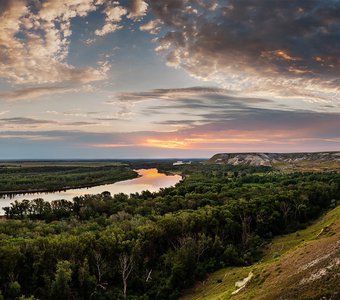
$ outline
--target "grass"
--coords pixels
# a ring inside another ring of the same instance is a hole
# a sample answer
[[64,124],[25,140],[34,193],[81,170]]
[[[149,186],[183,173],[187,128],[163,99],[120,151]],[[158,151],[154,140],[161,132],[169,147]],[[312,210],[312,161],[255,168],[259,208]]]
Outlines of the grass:
[[340,165],[338,161],[318,161],[304,160],[300,160],[302,161],[291,163],[293,164],[281,162],[279,163],[274,163],[273,166],[275,169],[290,171],[312,172],[333,171],[340,172]]
[[[319,299],[323,297],[340,296],[340,290],[337,285],[340,274],[340,247],[339,243],[340,237],[340,207],[337,207],[320,218],[306,229],[286,235],[274,238],[271,244],[266,247],[263,259],[255,265],[247,267],[234,267],[222,269],[210,275],[205,281],[198,284],[191,290],[186,292],[181,299],[183,300],[242,299],[290,299]],[[254,276],[246,286],[237,295],[231,295],[236,289],[235,282],[243,279],[248,276],[249,272],[253,272]],[[318,278],[326,270],[326,274]]]

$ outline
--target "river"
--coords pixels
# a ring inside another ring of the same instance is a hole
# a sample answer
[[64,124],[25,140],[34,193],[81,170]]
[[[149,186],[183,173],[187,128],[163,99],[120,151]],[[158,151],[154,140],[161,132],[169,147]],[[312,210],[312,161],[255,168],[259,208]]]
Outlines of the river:
[[117,182],[113,184],[100,185],[88,188],[69,189],[65,191],[36,193],[28,194],[19,194],[8,196],[0,196],[0,215],[4,215],[3,207],[10,206],[10,204],[16,200],[20,201],[24,199],[33,200],[31,199],[42,198],[47,201],[60,200],[58,199],[72,200],[74,197],[86,194],[99,194],[105,191],[108,191],[112,194],[124,193],[128,194],[132,193],[141,192],[144,190],[148,190],[152,192],[155,192],[162,188],[173,186],[181,180],[181,175],[167,175],[163,173],[159,173],[157,169],[153,168],[154,169],[144,169],[136,170],[140,176],[134,179]]

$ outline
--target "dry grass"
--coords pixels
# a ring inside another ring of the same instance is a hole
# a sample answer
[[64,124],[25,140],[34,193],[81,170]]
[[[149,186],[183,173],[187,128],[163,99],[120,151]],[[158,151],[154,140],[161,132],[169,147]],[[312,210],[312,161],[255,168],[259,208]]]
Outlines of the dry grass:
[[[340,299],[340,289],[337,284],[340,280],[340,207],[337,207],[321,218],[311,226],[298,232],[275,238],[265,251],[265,255],[262,261],[255,265],[245,268],[226,268],[211,274],[205,282],[197,284],[192,290],[187,292],[182,298],[187,300],[218,299],[320,299],[324,296],[328,299]],[[254,273],[253,277],[244,289],[235,295],[231,293],[237,289],[234,283],[247,277],[250,271]]]
[[340,163],[337,161],[321,161],[303,160],[305,161],[301,161],[293,163],[277,163],[273,164],[273,167],[284,171],[292,171],[311,172],[320,172],[333,171],[340,172]]

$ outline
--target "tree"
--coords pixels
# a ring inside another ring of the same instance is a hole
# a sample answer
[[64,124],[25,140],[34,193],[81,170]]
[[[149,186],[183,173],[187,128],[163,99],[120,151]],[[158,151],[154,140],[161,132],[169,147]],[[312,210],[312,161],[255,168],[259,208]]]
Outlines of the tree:
[[65,260],[63,261],[59,261],[56,268],[55,279],[52,284],[51,289],[51,298],[54,299],[68,299],[70,298],[71,290],[70,286],[72,277],[72,273],[71,264],[69,261]]
[[21,288],[20,284],[16,281],[9,283],[8,288],[8,294],[11,300],[12,299],[16,299],[20,294]]
[[250,236],[251,230],[251,225],[252,217],[246,214],[246,212],[244,212],[240,214],[240,216],[242,227],[242,242],[244,245],[247,244],[248,241]]
[[90,298],[91,293],[94,291],[96,284],[96,280],[95,276],[90,274],[90,270],[89,263],[87,258],[85,258],[78,271],[78,279],[82,297],[87,298],[85,299]]
[[128,254],[125,252],[120,254],[119,259],[120,272],[122,276],[123,286],[123,291],[124,299],[127,299],[127,282],[130,275],[133,269],[134,265],[134,259],[133,254]]
[[284,201],[280,202],[280,209],[283,214],[284,222],[285,222],[285,226],[287,226],[287,222],[289,213],[291,209],[291,208],[288,202]]
[[102,282],[102,277],[105,272],[106,272],[107,266],[105,262],[102,257],[101,253],[99,251],[95,250],[93,253],[95,264],[95,265],[97,272],[97,286],[105,291],[107,284],[106,282]]

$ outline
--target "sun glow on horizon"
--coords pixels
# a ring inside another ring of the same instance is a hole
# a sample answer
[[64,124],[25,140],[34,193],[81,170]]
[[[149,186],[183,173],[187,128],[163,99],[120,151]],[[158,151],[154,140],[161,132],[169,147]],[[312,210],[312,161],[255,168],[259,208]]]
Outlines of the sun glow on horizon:
[[184,149],[188,148],[189,144],[187,141],[177,139],[169,140],[163,139],[165,140],[157,139],[147,139],[145,144],[143,144],[143,146],[150,147],[162,148],[177,149]]
[[340,64],[338,48],[340,24],[338,16],[340,1],[294,1],[288,5],[283,1],[271,1],[269,6],[250,0],[179,1],[133,0],[126,1],[84,0],[0,0],[0,158],[18,158],[131,157],[207,157],[215,152],[264,150],[269,151],[339,151],[340,116],[339,93]]

